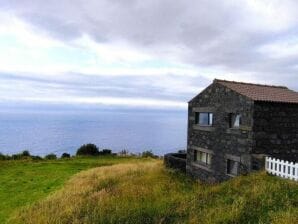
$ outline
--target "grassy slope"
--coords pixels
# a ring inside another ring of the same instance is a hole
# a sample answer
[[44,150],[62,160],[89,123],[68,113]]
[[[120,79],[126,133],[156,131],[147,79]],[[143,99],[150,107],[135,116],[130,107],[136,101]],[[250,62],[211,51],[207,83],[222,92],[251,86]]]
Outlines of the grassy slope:
[[161,162],[156,160],[149,162],[122,164],[106,167],[97,168],[81,172],[69,180],[61,190],[28,208],[21,209],[10,222],[15,223],[134,223],[292,223],[298,223],[298,184],[291,181],[287,181],[269,176],[264,173],[258,173],[243,177],[239,177],[224,183],[212,186],[199,184],[178,173],[164,169]]
[[78,158],[65,160],[43,161],[34,162],[32,161],[0,161],[0,223],[4,223],[6,219],[10,216],[13,211],[22,206],[26,205],[43,198],[63,185],[66,180],[76,173],[86,169],[101,166],[137,160],[133,158],[123,158],[99,157],[97,158]]

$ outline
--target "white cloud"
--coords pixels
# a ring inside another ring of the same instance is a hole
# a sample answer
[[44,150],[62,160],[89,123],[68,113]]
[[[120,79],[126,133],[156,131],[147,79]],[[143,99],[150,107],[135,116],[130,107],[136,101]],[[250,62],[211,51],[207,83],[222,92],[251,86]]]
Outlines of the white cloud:
[[287,29],[297,24],[297,14],[296,16],[297,8],[297,2],[293,1],[283,0],[261,0],[263,1],[255,0],[246,0],[245,2],[247,6],[248,11],[251,11],[251,21],[255,27],[258,27],[264,30],[275,31],[282,31]]
[[268,55],[268,57],[275,58],[285,58],[289,57],[298,56],[298,38],[296,37],[289,37],[285,40],[280,40],[261,46],[259,50],[262,53],[266,55]]
[[[108,103],[109,99],[120,106],[122,97],[125,104],[146,106],[143,100],[152,106],[157,106],[159,101],[185,102],[215,78],[252,82],[287,85],[297,90],[298,54],[297,28],[298,26],[297,1],[264,0],[198,1],[186,2],[182,0],[173,1],[169,0],[132,0],[128,1],[114,0],[88,0],[90,1],[75,0],[48,1],[46,8],[43,1],[30,0],[26,1],[0,1],[0,67],[1,95],[26,100],[42,100],[51,101],[55,99],[65,101],[69,99],[75,103],[87,102]],[[20,80],[4,77],[4,73],[15,75]],[[17,86],[18,91],[12,86]]]

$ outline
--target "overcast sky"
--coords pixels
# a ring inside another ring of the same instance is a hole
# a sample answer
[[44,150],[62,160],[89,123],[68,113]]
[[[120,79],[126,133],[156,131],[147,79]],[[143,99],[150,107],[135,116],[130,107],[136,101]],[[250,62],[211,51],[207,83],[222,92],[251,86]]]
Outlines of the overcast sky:
[[298,92],[298,1],[261,0],[192,0],[73,0],[0,0],[0,105],[18,104],[85,105],[148,108],[168,108],[180,110],[186,108],[186,102],[210,83],[215,78],[271,84],[286,85]]

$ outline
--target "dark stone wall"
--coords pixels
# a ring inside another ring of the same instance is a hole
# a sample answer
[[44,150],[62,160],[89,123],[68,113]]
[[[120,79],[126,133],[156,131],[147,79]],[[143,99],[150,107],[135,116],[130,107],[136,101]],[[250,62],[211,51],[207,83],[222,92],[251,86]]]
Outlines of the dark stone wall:
[[[251,155],[253,144],[252,125],[253,127],[253,101],[217,83],[213,83],[200,94],[189,102],[188,115],[188,125],[187,156],[186,169],[188,174],[205,181],[214,182],[225,180],[230,178],[230,176],[226,174],[226,165],[227,155],[231,155],[239,157],[241,161],[241,173],[248,172],[251,168]],[[194,163],[194,147],[198,147],[210,150],[214,153],[213,156],[211,166],[207,169],[203,169]],[[202,112],[213,112],[214,119],[212,127],[201,127],[195,124],[195,111],[199,110]],[[242,115],[242,124],[239,129],[233,129],[229,128],[229,113],[238,113]]]
[[287,159],[287,157],[295,158],[297,161],[298,155],[298,104],[275,103],[261,102],[254,102],[254,123],[253,127],[254,135],[254,143],[253,152],[257,154],[269,154],[279,158]]
[[174,169],[177,169],[183,172],[186,172],[186,153],[170,153],[165,155],[164,156],[164,163],[166,167]]

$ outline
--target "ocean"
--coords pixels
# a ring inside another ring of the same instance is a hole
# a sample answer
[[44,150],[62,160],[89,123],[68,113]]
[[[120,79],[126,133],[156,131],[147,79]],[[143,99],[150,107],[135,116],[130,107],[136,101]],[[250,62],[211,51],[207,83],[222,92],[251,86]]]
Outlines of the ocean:
[[59,156],[64,152],[75,154],[77,148],[83,144],[90,143],[94,143],[101,149],[105,148],[112,149],[113,152],[118,152],[125,149],[132,153],[139,153],[146,150],[152,150],[155,154],[160,155],[186,148],[187,128],[187,111],[178,112],[168,111],[118,111],[79,111],[53,112],[0,112],[0,152],[4,154],[11,154],[20,152],[24,150],[29,150],[31,154],[43,156],[49,153],[54,153]]

